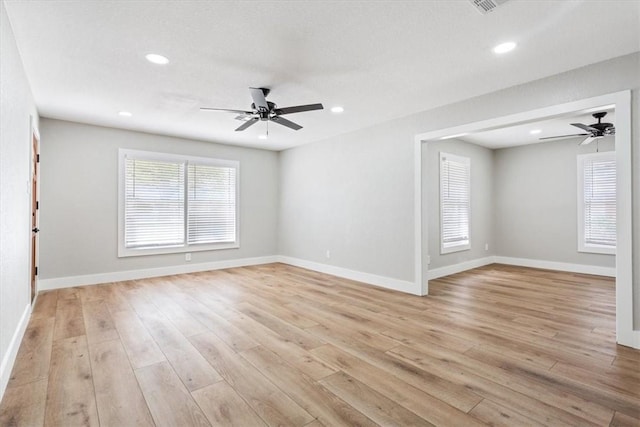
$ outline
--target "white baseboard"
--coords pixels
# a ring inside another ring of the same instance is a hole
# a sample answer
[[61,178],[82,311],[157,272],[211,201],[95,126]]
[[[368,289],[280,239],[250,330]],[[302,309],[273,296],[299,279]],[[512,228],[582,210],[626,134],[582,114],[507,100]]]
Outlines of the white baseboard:
[[432,280],[449,275],[480,267],[491,264],[495,262],[493,256],[471,260],[461,263],[428,270],[428,275],[427,273],[428,280]]
[[632,347],[636,349],[640,349],[640,330],[634,330],[633,333],[633,338]]
[[278,256],[279,262],[311,270],[365,283],[372,285],[416,295],[421,295],[420,291],[414,282],[408,281],[357,271],[335,266],[305,260],[286,256]]
[[27,304],[14,333],[0,365],[0,401],[1,401],[7,386],[21,342],[27,327],[31,311],[31,305]]
[[429,270],[427,276],[430,281],[438,278],[495,263],[518,266],[579,273],[605,276],[612,277],[616,277],[616,270],[612,267],[605,267],[588,265],[557,262],[531,259],[496,256],[487,257],[468,261],[461,263]]
[[134,270],[47,279],[41,279],[38,283],[38,290],[42,291],[76,286],[97,284],[154,277],[230,268],[279,262],[366,283],[403,292],[419,295],[419,290],[416,290],[416,285],[412,282],[351,270],[344,268],[308,261],[296,258],[281,256],[266,256],[261,257],[193,264],[189,264],[148,269]]
[[626,331],[621,334],[619,333],[616,338],[618,344],[637,349],[640,349],[640,330],[632,330],[630,331]]
[[519,266],[536,268],[553,270],[605,276],[612,277],[616,277],[616,271],[615,267],[605,267],[588,265],[557,262],[541,260],[495,256],[493,261],[496,263]]
[[[421,291],[414,282],[387,277],[291,257],[274,255],[259,257],[162,267],[156,268],[124,271],[45,279],[38,280],[38,291],[57,289],[69,287],[113,282],[188,273],[279,262],[374,285],[416,295],[421,295]],[[429,270],[427,276],[429,280],[495,263],[554,270],[615,277],[615,268],[604,267],[519,258],[496,256],[490,256],[452,265]]]
[[38,290],[40,291],[85,285],[89,285],[139,279],[197,272],[264,264],[278,262],[278,256],[266,256],[262,257],[247,258],[203,263],[188,264],[137,270],[132,270],[85,275],[45,279],[41,279],[38,283]]

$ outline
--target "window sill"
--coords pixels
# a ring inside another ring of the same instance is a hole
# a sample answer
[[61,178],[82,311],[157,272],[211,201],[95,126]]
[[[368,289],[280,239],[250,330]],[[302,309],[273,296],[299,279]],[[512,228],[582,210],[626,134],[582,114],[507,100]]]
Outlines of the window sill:
[[463,251],[468,250],[470,250],[470,243],[463,243],[465,244],[461,244],[447,247],[441,246],[440,254],[445,254]]
[[118,251],[118,258],[153,255],[170,254],[190,253],[194,252],[230,249],[236,249],[240,247],[239,242],[230,242],[228,243],[206,244],[196,244],[188,246],[179,246],[155,248],[143,248],[135,249],[120,247]]
[[609,247],[605,246],[591,245],[582,245],[578,247],[578,252],[585,253],[603,254],[610,255],[616,255],[616,248]]

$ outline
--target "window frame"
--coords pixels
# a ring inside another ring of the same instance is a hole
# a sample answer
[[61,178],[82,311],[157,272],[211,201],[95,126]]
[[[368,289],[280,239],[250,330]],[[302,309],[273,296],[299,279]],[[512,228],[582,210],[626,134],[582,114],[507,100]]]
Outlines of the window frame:
[[[438,182],[440,221],[440,255],[463,251],[471,249],[471,164],[471,158],[444,152],[439,152],[439,178]],[[468,216],[467,220],[468,224],[468,240],[457,243],[444,244],[444,222],[443,187],[443,163],[447,158],[458,163],[462,163],[467,167],[468,179]]]
[[[125,257],[151,255],[184,253],[191,252],[232,249],[240,248],[240,162],[235,160],[228,160],[213,158],[127,149],[120,148],[118,154],[118,258]],[[143,160],[185,163],[184,172],[185,176],[184,183],[185,189],[184,193],[185,205],[184,227],[185,239],[183,244],[163,247],[149,247],[127,248],[125,244],[125,187],[126,183],[125,172],[125,161],[127,157]],[[235,238],[234,242],[212,243],[188,243],[187,229],[188,211],[188,163],[212,166],[232,168],[236,168],[235,197]]]
[[[577,203],[578,229],[577,238],[578,252],[589,253],[615,255],[616,253],[617,244],[613,247],[605,245],[587,244],[585,240],[585,223],[584,176],[584,169],[585,161],[596,157],[604,160],[613,161],[616,167],[616,201],[614,205],[617,211],[617,184],[617,160],[615,151],[602,152],[582,154],[577,155]],[[617,230],[616,232],[616,241],[617,239]]]

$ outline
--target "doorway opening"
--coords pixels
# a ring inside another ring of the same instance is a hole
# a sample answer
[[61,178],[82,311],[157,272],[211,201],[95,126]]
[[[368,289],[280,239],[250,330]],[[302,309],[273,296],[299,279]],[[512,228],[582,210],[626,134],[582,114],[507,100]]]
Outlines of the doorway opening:
[[632,186],[631,143],[631,95],[630,90],[558,105],[436,131],[416,135],[414,157],[415,170],[414,185],[415,220],[415,285],[420,294],[428,295],[428,250],[424,242],[429,241],[428,219],[427,200],[423,199],[422,179],[427,172],[428,165],[422,163],[422,149],[431,141],[438,141],[450,136],[486,131],[565,116],[574,112],[611,106],[615,107],[616,117],[616,168],[617,172],[616,209],[617,244],[615,273],[616,281],[616,341],[620,344],[640,349],[640,331],[633,330],[632,253],[632,214],[631,191]]

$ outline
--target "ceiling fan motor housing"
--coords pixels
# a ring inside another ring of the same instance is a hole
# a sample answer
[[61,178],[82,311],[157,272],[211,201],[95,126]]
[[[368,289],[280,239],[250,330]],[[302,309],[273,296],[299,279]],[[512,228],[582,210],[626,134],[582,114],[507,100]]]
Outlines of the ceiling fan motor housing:
[[256,108],[255,103],[251,103],[251,109],[255,111],[259,116],[260,120],[269,120],[269,118],[275,116],[275,113],[272,111],[276,108],[276,104],[272,102],[268,101],[267,100],[268,110],[263,107],[260,107]]
[[590,127],[596,129],[597,131],[594,136],[598,137],[606,135],[611,134],[615,126],[611,123],[601,123],[601,119],[608,114],[604,112],[593,113],[593,117],[598,120],[598,123],[592,124],[591,123]]

